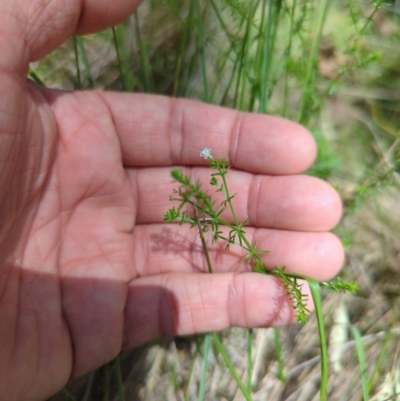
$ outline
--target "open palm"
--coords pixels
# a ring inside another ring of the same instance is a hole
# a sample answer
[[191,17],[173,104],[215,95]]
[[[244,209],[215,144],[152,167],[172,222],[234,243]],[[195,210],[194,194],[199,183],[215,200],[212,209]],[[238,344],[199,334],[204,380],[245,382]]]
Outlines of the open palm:
[[293,312],[279,282],[271,277],[253,274],[237,263],[237,255],[227,254],[216,248],[211,252],[216,274],[207,275],[195,232],[179,226],[162,224],[163,215],[169,207],[169,197],[174,187],[170,177],[171,166],[181,165],[192,175],[206,183],[210,175],[198,152],[205,147],[212,148],[214,157],[228,157],[233,169],[228,178],[238,216],[241,220],[250,219],[249,236],[258,240],[259,246],[272,251],[264,258],[267,266],[286,265],[288,269],[320,279],[332,278],[342,264],[343,252],[338,239],[328,232],[337,222],[341,214],[340,200],[328,185],[316,179],[297,175],[310,166],[315,155],[315,145],[310,135],[302,128],[286,120],[265,116],[245,114],[196,102],[154,96],[93,92],[65,92],[43,89],[25,79],[29,62],[44,56],[74,33],[92,32],[114,24],[126,17],[136,6],[137,1],[119,0],[110,5],[107,1],[59,1],[0,0],[0,48],[2,56],[0,63],[0,200],[1,229],[0,302],[0,393],[10,400],[41,400],[55,392],[71,378],[77,377],[112,359],[121,350],[164,336],[219,330],[234,325],[250,327],[284,324],[293,321]]

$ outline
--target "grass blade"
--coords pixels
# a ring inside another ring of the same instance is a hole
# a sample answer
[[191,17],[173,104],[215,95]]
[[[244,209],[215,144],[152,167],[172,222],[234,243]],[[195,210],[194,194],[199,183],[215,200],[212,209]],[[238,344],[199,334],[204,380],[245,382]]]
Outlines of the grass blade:
[[317,60],[318,52],[322,36],[322,32],[329,4],[329,0],[322,0],[318,2],[318,13],[315,34],[312,42],[310,55],[308,61],[304,86],[299,112],[297,120],[303,124],[307,122],[311,114],[312,108],[312,98],[314,91],[314,83],[317,64]]
[[198,401],[202,401],[204,400],[205,390],[205,383],[207,378],[208,358],[210,348],[211,344],[211,335],[207,333],[204,337],[203,342],[203,360],[200,379],[198,397]]
[[254,330],[249,328],[248,333],[248,337],[247,358],[248,363],[247,370],[247,388],[250,394],[252,391],[252,383],[253,363],[253,354],[254,334]]
[[276,356],[278,364],[278,379],[285,383],[286,379],[284,371],[284,362],[282,356],[282,347],[280,337],[280,331],[276,328],[274,328],[274,336],[275,348]]
[[367,367],[364,348],[361,335],[359,329],[352,325],[351,324],[350,328],[356,343],[356,348],[361,374],[361,381],[363,393],[363,401],[367,401],[370,399],[369,395],[368,384],[367,371]]
[[252,401],[252,398],[248,390],[238,375],[233,365],[232,364],[226,351],[219,339],[218,335],[215,333],[213,333],[212,336],[215,346],[222,357],[224,361],[225,365],[226,365],[235,381],[242,392],[243,396],[245,397],[246,401]]
[[270,66],[271,60],[270,61],[271,51],[271,35],[272,27],[273,5],[273,0],[268,0],[268,12],[265,24],[264,31],[263,54],[261,72],[261,77],[260,81],[261,85],[260,101],[259,110],[260,113],[265,113],[267,110],[267,103],[268,83],[270,70]]
[[141,68],[143,73],[143,88],[144,92],[149,93],[151,90],[151,84],[152,80],[151,75],[151,69],[150,64],[147,47],[143,40],[141,35],[139,22],[138,14],[137,11],[134,15],[135,30],[136,38],[140,53]]
[[308,278],[307,281],[309,285],[311,291],[312,297],[314,303],[316,316],[318,324],[318,328],[320,341],[321,363],[321,373],[320,396],[320,401],[326,401],[327,397],[328,368],[328,359],[327,344],[324,323],[323,318],[321,296],[321,291],[319,283],[315,280]]
[[205,42],[203,19],[201,11],[200,4],[199,0],[194,0],[195,5],[196,17],[196,24],[198,41],[200,57],[201,69],[203,84],[203,99],[206,103],[209,101],[208,88],[207,74],[206,67]]
[[82,63],[83,61],[85,75],[88,83],[88,87],[91,89],[95,88],[94,87],[94,82],[90,67],[88,60],[86,51],[84,46],[82,37],[81,36],[77,36],[73,39],[76,41],[76,45],[79,52],[82,58]]
[[75,57],[76,74],[77,78],[77,85],[78,89],[82,89],[82,83],[80,67],[79,53],[77,37],[75,35],[73,38],[74,51]]
[[44,83],[33,69],[29,69],[29,77],[31,77],[35,82],[41,86],[46,87],[46,85]]
[[189,401],[190,399],[190,389],[192,382],[194,378],[194,369],[196,358],[196,354],[194,354],[191,361],[190,365],[188,378],[187,387],[185,394],[185,401]]
[[116,27],[112,27],[113,38],[115,49],[116,50],[118,67],[120,72],[123,90],[125,91],[132,92],[134,88],[135,78],[130,68],[130,59],[127,47],[126,40],[126,29],[125,24],[121,24]]
[[186,53],[188,45],[188,41],[190,33],[192,17],[193,13],[193,6],[191,1],[189,7],[188,15],[183,25],[181,36],[179,43],[179,47],[176,62],[174,81],[172,93],[172,96],[177,96],[179,93],[179,89],[185,80],[181,79],[182,72],[182,68]]

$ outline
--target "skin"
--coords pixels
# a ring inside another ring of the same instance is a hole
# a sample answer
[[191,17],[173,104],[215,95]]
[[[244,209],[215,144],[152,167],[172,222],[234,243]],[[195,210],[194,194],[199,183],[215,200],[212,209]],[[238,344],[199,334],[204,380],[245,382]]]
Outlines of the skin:
[[264,257],[267,266],[286,265],[288,270],[326,281],[338,272],[343,262],[343,250],[337,238],[328,232],[340,219],[341,203],[335,191],[323,181],[299,175],[312,164],[316,153],[315,143],[306,130],[292,122],[269,116],[242,113],[187,100],[145,95],[93,92],[66,92],[44,89],[26,80],[29,62],[40,59],[73,35],[99,31],[124,20],[139,4],[134,0],[0,0],[0,222],[0,393],[9,400],[40,401],[55,393],[70,380],[98,367],[115,357],[120,351],[162,337],[220,330],[231,326],[262,327],[287,324],[293,321],[293,313],[280,283],[272,277],[251,273],[248,267],[237,263],[239,251],[228,254],[217,246],[210,248],[215,274],[207,274],[196,232],[185,227],[163,224],[162,216],[171,205],[168,199],[174,187],[169,174],[172,167],[178,165],[207,186],[209,171],[199,153],[203,147],[211,148],[215,158],[227,157],[232,167],[228,179],[239,220],[250,219],[248,237],[272,252]]

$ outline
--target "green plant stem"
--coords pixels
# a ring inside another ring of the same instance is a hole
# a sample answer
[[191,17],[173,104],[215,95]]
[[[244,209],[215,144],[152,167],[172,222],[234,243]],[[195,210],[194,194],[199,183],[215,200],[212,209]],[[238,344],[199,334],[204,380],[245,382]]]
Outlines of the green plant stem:
[[74,51],[75,59],[75,63],[77,78],[77,83],[78,89],[82,89],[82,84],[80,68],[79,53],[78,45],[76,36],[73,37]]
[[235,225],[237,226],[239,223],[237,218],[236,213],[233,207],[231,200],[232,199],[230,195],[226,180],[225,175],[224,173],[222,176],[223,185],[225,193],[225,197],[228,203],[232,216],[234,220]]
[[184,23],[180,40],[179,45],[177,58],[176,63],[174,80],[172,94],[172,95],[177,97],[181,79],[182,67],[184,60],[188,44],[188,40],[190,31],[193,12],[193,2],[190,2],[188,14]]
[[[83,61],[85,75],[88,83],[88,87],[91,89],[95,88],[94,87],[94,82],[86,52],[83,42],[83,40],[81,36],[77,36],[73,39],[76,41],[77,50],[78,49]],[[78,65],[77,69],[80,66]]]
[[271,42],[272,19],[273,13],[273,0],[268,0],[268,13],[265,25],[264,32],[264,43],[262,64],[261,75],[261,87],[259,111],[261,113],[265,113],[267,110],[267,102],[268,84],[270,68]]
[[275,328],[274,327],[274,332],[275,352],[278,364],[278,379],[285,383],[286,379],[284,371],[284,363],[282,355],[282,346],[280,337],[280,333],[279,329]]
[[205,43],[204,31],[203,20],[199,0],[193,0],[194,2],[196,13],[197,31],[199,47],[200,57],[201,68],[203,84],[203,100],[206,102],[209,102],[208,85],[206,66]]
[[361,375],[361,379],[363,394],[363,401],[367,401],[370,399],[369,395],[368,384],[367,371],[367,367],[364,348],[362,339],[359,329],[352,325],[351,324],[350,328],[354,337],[356,345],[357,356],[358,358]]
[[125,24],[121,24],[116,27],[112,28],[113,37],[114,45],[116,51],[118,64],[118,68],[120,72],[123,90],[125,91],[132,92],[134,88],[134,78],[130,70],[129,65],[129,54],[127,49],[126,40],[126,31]]
[[388,359],[388,348],[393,336],[390,328],[386,334],[385,340],[380,352],[372,374],[369,380],[368,385],[368,392],[372,392],[376,385],[380,382],[382,375],[382,371],[385,363]]
[[202,401],[204,400],[205,390],[205,384],[207,376],[208,361],[208,356],[211,344],[212,339],[210,334],[206,334],[204,337],[203,348],[203,360],[200,379],[198,397],[198,401]]
[[252,382],[253,362],[253,354],[254,334],[254,330],[252,329],[248,329],[248,336],[247,357],[247,389],[250,394],[251,394],[252,390]]
[[185,401],[189,401],[190,399],[190,389],[191,385],[194,375],[194,369],[196,358],[196,353],[195,353],[191,361],[189,371],[187,386],[185,394]]
[[317,61],[318,51],[322,36],[322,32],[324,25],[324,21],[325,21],[329,4],[329,0],[320,0],[318,3],[318,12],[316,32],[313,39],[311,47],[311,51],[307,67],[306,78],[305,77],[304,89],[301,101],[300,108],[297,120],[301,123],[306,123],[312,111],[312,100],[314,79],[317,66]]
[[233,365],[232,364],[226,351],[219,339],[218,335],[215,333],[212,334],[213,341],[215,345],[216,348],[221,355],[232,376],[240,389],[241,390],[243,395],[247,401],[252,401],[252,398],[248,390],[238,375]]
[[319,283],[315,280],[307,277],[306,279],[309,285],[314,303],[316,316],[318,325],[319,336],[320,340],[321,364],[321,373],[320,396],[320,401],[327,401],[327,393],[328,371],[328,359],[327,344],[322,309],[321,295],[321,291]]
[[199,232],[200,239],[202,244],[203,250],[205,257],[209,273],[213,273],[213,271],[208,249],[206,241],[204,237],[204,233],[202,228],[200,224],[199,217],[197,212],[196,205],[192,205],[194,206],[194,211]]
[[135,31],[137,42],[140,52],[141,67],[143,72],[143,88],[146,93],[150,92],[150,81],[151,83],[150,72],[151,71],[150,64],[148,57],[147,47],[142,39],[142,35],[141,35],[138,15],[138,11],[133,15],[134,21]]
[[288,69],[288,61],[290,58],[292,48],[292,44],[293,38],[292,40],[294,29],[294,15],[296,7],[297,0],[293,0],[293,2],[290,13],[290,25],[288,38],[288,42],[286,60],[286,70],[284,82],[284,86],[283,107],[283,116],[287,116],[288,98],[289,89],[288,80],[289,76]]
[[35,71],[31,69],[29,69],[29,76],[39,85],[44,87],[45,88],[46,86],[42,80],[40,79],[39,75],[37,75]]

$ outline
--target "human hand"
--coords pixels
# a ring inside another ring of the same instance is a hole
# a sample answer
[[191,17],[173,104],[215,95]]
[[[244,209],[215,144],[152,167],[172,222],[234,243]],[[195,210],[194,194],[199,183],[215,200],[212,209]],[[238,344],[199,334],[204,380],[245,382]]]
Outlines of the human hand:
[[215,274],[207,274],[195,231],[188,231],[186,227],[163,224],[163,215],[170,206],[169,197],[174,186],[170,177],[171,166],[182,165],[195,178],[209,182],[209,168],[198,152],[205,147],[211,148],[215,158],[227,157],[233,169],[228,176],[230,191],[237,194],[233,202],[240,220],[250,219],[249,236],[258,240],[258,247],[272,251],[264,257],[267,266],[286,265],[287,269],[325,281],[336,274],[343,262],[343,251],[339,241],[328,232],[340,219],[341,203],[335,191],[322,181],[299,174],[311,165],[317,151],[312,138],[302,127],[280,118],[242,113],[192,101],[153,96],[97,92],[66,92],[44,89],[26,81],[29,62],[43,57],[72,35],[93,32],[121,22],[137,6],[138,0],[61,1],[0,0],[0,83],[0,213],[1,217],[0,246],[2,258],[0,274],[0,394],[11,400],[43,400],[64,386],[69,379],[78,377],[112,359],[124,348],[134,347],[156,338],[220,330],[233,325],[248,327],[281,325],[294,321],[290,304],[277,278],[247,272],[237,261],[237,256],[211,248]]

